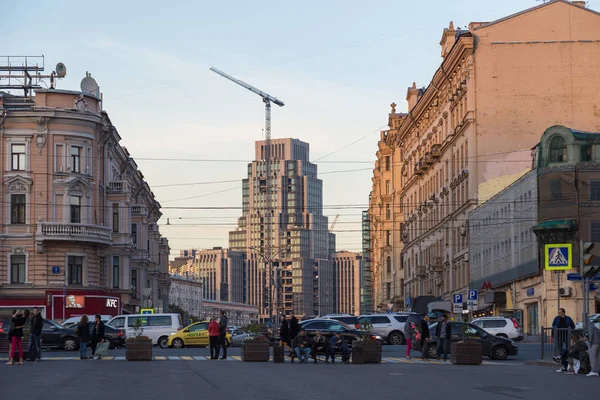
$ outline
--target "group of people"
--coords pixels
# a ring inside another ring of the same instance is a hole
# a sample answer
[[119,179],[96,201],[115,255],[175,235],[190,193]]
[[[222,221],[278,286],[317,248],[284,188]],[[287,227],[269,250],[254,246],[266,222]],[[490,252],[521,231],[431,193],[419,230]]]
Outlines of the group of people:
[[[210,322],[208,326],[209,335],[209,339],[211,360],[215,360],[220,359],[223,360],[227,359],[227,350],[226,335],[228,327],[228,319],[225,314],[224,310],[220,310],[220,316],[217,322],[217,317],[212,317]],[[223,356],[219,358],[220,350],[223,347]]]
[[301,363],[306,363],[312,354],[314,363],[317,363],[316,356],[318,352],[325,354],[325,362],[328,363],[330,358],[332,363],[335,363],[336,354],[340,353],[342,357],[342,362],[348,363],[348,347],[345,338],[338,332],[329,340],[319,331],[315,331],[315,337],[311,338],[307,335],[305,330],[301,328],[295,315],[288,321],[285,315],[280,315],[280,335],[281,345],[290,351],[290,358],[294,361],[294,356],[298,358]]
[[[600,329],[591,323],[588,325],[587,332],[583,334],[577,331],[572,332],[575,328],[575,324],[571,318],[567,316],[564,309],[560,307],[559,314],[555,318],[552,325],[554,332],[554,338],[558,354],[552,358],[556,361],[561,364],[561,368],[556,371],[560,373],[579,374],[577,373],[586,374],[588,377],[600,375]],[[570,343],[568,347],[569,333],[571,334]]]
[[[407,321],[404,326],[404,334],[407,346],[406,347],[406,359],[410,360],[413,344],[415,340],[419,342],[421,351],[421,357],[423,361],[429,358],[427,353],[428,345],[430,341],[429,318],[430,317],[426,316],[423,318],[416,322]],[[437,359],[439,360],[442,355],[444,360],[447,361],[448,349],[450,345],[451,333],[451,326],[448,320],[448,316],[443,314],[436,326],[435,335],[437,338]]]
[[[101,355],[96,356],[97,347],[99,343],[105,343],[105,326],[103,321],[101,321],[101,317],[98,313],[95,317],[94,325],[90,331],[89,319],[87,315],[83,315],[80,321],[75,328],[75,332],[79,339],[80,347],[80,359],[101,359]],[[91,356],[87,356],[88,343],[90,345],[91,351]]]
[[43,320],[38,307],[33,307],[33,314],[27,309],[16,309],[12,311],[11,324],[8,333],[8,339],[10,343],[8,366],[14,364],[16,350],[18,350],[19,357],[15,364],[23,365],[23,347],[22,342],[25,335],[24,329],[29,331],[28,356],[28,361],[41,361],[41,335],[43,324]]

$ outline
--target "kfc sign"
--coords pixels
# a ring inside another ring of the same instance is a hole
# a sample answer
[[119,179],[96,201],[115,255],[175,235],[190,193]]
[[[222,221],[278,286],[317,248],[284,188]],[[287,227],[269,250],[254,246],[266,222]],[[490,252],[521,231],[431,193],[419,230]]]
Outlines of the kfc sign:
[[117,304],[118,300],[116,299],[107,299],[106,302],[106,307],[113,308],[117,308],[118,306]]

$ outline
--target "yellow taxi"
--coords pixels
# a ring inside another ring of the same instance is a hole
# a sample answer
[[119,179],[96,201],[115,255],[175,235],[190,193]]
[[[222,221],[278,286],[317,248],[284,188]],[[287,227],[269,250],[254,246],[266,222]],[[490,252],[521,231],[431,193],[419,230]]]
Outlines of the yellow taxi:
[[[211,321],[200,321],[192,324],[175,333],[172,333],[169,337],[167,347],[180,348],[192,346],[200,346],[205,347],[209,345],[209,341],[208,326]],[[231,346],[231,334],[227,330],[226,337],[227,347]]]

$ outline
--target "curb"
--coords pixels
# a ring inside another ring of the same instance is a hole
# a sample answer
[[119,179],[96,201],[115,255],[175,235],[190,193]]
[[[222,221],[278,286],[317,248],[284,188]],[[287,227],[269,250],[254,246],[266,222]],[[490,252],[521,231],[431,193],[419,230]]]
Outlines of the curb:
[[541,366],[547,367],[560,366],[560,365],[556,363],[551,361],[541,360],[536,360],[534,361],[528,361],[524,364],[526,365]]

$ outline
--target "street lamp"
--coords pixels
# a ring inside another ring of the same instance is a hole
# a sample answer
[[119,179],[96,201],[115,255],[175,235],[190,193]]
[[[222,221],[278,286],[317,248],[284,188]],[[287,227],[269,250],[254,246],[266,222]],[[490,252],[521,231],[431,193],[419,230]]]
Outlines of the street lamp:
[[[262,249],[254,246],[250,246],[249,249],[253,250],[262,258],[264,263],[268,265],[269,285],[268,283],[269,293],[269,317],[272,323],[274,322],[273,315],[273,296],[274,276],[273,259],[281,253],[281,252],[290,250],[291,246],[286,246],[271,256],[267,260],[267,256]],[[280,298],[276,293],[278,299]]]

